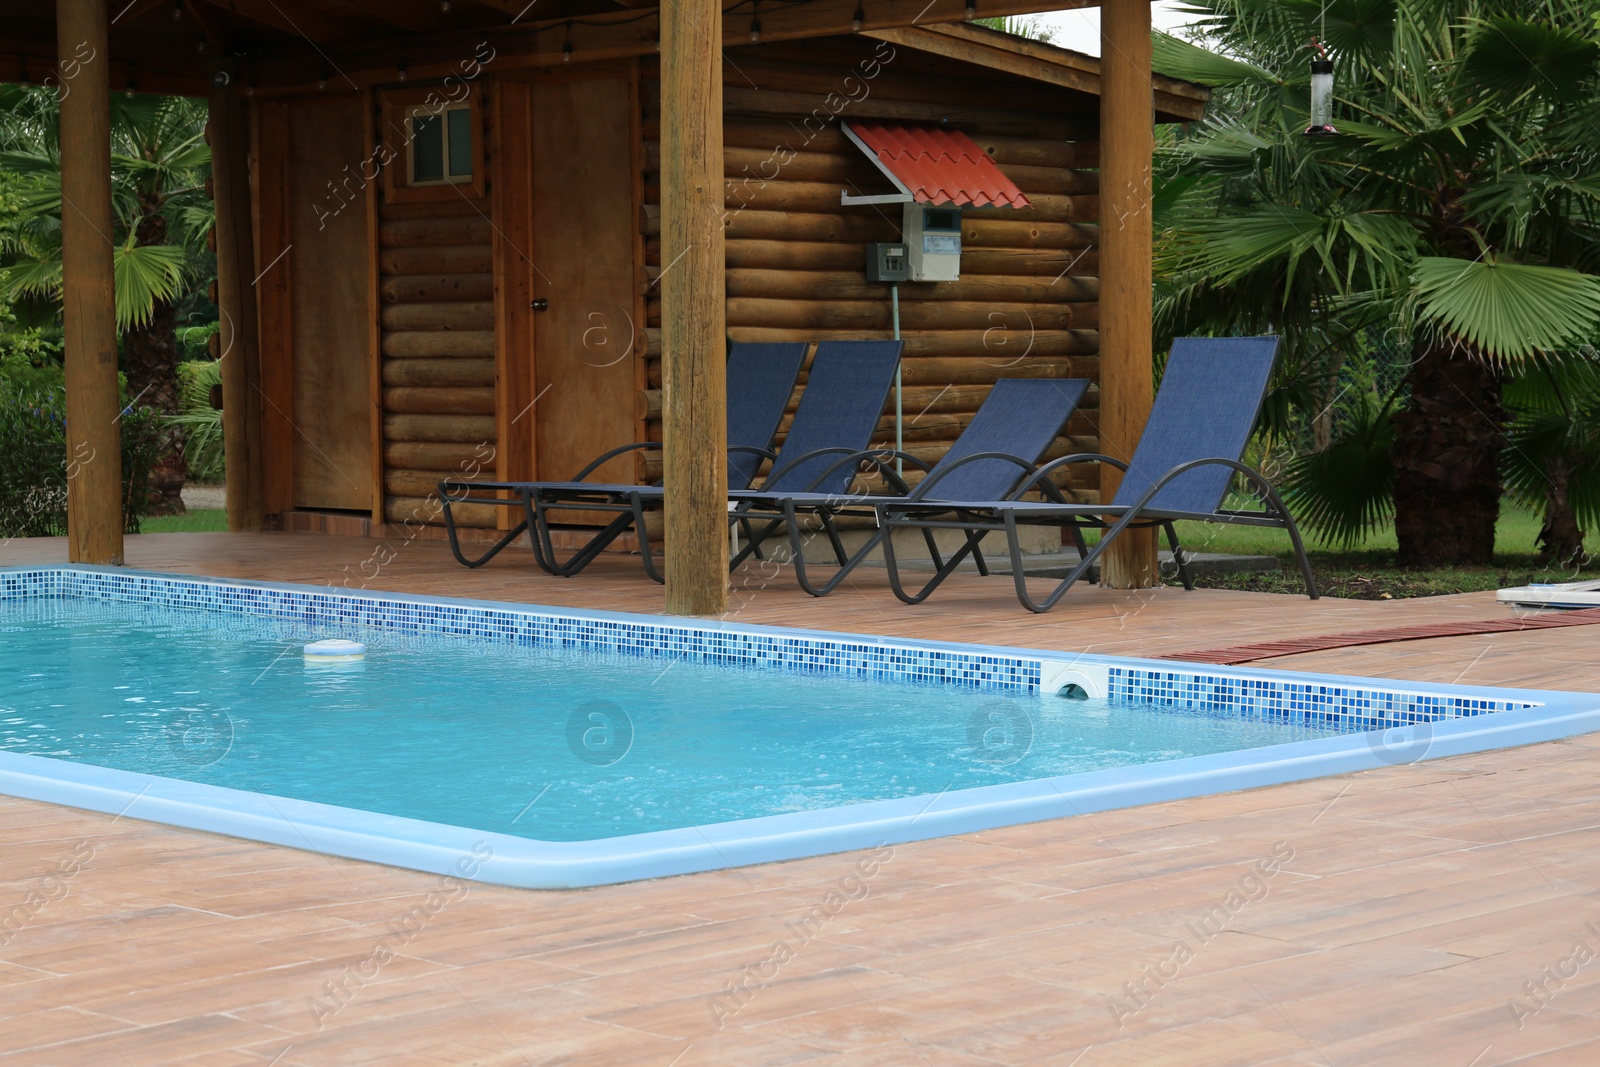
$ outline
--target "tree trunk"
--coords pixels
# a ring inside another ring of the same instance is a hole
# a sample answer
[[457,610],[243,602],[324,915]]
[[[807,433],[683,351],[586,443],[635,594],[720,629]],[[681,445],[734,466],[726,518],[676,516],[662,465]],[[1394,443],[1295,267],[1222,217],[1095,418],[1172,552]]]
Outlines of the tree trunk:
[[[169,303],[157,301],[147,324],[130,328],[123,333],[122,364],[130,401],[168,415],[179,414],[180,391],[176,368],[179,358],[176,335],[176,307]],[[181,496],[187,473],[182,431],[175,427],[163,427],[161,434],[161,452],[150,475],[148,515],[180,515],[186,511]],[[160,214],[147,214],[137,227],[137,241],[141,246],[164,244],[166,236],[166,220]]]
[[1401,567],[1422,568],[1491,564],[1500,499],[1499,457],[1503,441],[1501,383],[1497,372],[1476,358],[1469,348],[1446,339],[1427,339],[1418,341],[1415,360],[1407,376],[1411,397],[1405,408],[1394,413],[1395,521]]
[[1583,543],[1585,534],[1578,526],[1569,491],[1573,462],[1570,456],[1562,455],[1547,461],[1544,470],[1548,480],[1544,521],[1537,540],[1541,550],[1538,558],[1541,565],[1581,566],[1585,560]]

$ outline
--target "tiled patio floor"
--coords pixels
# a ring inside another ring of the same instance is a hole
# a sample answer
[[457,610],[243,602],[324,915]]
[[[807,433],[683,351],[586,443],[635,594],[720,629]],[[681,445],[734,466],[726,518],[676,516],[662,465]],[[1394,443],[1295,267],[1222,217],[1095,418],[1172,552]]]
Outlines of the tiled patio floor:
[[[1590,738],[836,856],[585,891],[541,893],[478,886],[452,893],[439,878],[28,802],[0,798],[0,921],[23,903],[23,920],[0,933],[0,1061],[33,1064],[915,1064],[1487,1064],[1600,1063],[1600,739]],[[779,580],[741,579],[736,597],[741,621],[1143,655],[1321,632],[1500,615],[1486,595],[1373,604],[1219,592],[1075,590],[1050,616],[1023,613],[1004,579],[954,578],[946,596],[906,609],[867,571],[853,588],[816,602]],[[1579,627],[1308,653],[1263,665],[1434,680],[1600,690],[1600,628]],[[412,542],[381,568],[372,588],[654,612],[662,597],[628,559],[604,560],[580,580],[548,580],[519,557],[467,573],[436,543]],[[339,584],[373,558],[377,541],[310,536],[185,534],[130,539],[129,565],[146,569]],[[0,565],[63,560],[61,542],[15,542],[0,548]]]

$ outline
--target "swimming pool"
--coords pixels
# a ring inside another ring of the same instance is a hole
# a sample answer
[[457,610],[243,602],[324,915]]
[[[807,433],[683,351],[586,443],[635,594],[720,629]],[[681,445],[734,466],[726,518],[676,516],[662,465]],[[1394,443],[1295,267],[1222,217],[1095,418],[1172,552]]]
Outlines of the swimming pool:
[[[68,567],[0,570],[0,792],[502,884],[552,888],[606,883],[878,845],[1560,737],[1600,727],[1600,699],[1568,694],[1415,685],[602,613]],[[361,663],[320,665],[302,659],[302,644],[324,637],[360,638],[370,647]]]

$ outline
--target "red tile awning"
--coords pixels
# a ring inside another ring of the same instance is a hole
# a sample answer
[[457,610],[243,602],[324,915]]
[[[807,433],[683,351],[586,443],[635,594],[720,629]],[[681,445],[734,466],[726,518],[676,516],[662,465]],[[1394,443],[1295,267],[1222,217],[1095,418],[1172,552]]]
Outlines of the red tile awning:
[[969,136],[959,130],[944,127],[851,123],[846,128],[898,185],[918,203],[1024,208],[1029,200]]

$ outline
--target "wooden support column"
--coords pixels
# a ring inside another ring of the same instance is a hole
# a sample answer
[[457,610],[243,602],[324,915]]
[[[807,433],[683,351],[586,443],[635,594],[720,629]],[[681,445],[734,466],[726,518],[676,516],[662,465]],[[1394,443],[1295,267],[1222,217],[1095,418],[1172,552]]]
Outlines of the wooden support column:
[[727,610],[729,538],[727,520],[725,345],[721,11],[717,0],[678,0],[662,7],[661,52],[661,153],[663,408],[665,516],[666,609],[671,615],[718,616]]
[[260,359],[257,306],[252,282],[255,262],[249,174],[249,134],[246,104],[232,83],[234,72],[232,62],[218,66],[209,100],[208,139],[212,152],[219,310],[228,524],[230,531],[260,531],[263,527],[264,509],[261,427]]
[[58,53],[65,68],[68,59],[78,59],[76,76],[62,88],[59,125],[62,207],[63,319],[66,401],[69,560],[76,563],[121,565],[124,553],[120,439],[120,413],[113,269],[113,207],[111,193],[108,16],[105,0],[57,0]]
[[[1100,313],[1100,451],[1127,462],[1145,426],[1153,398],[1152,335],[1152,262],[1151,169],[1154,146],[1150,0],[1104,0],[1101,6]],[[1156,585],[1158,574],[1154,531],[1129,529],[1102,556],[1101,584],[1116,588],[1148,588]],[[1101,500],[1110,500],[1121,482],[1121,472],[1102,463]]]

